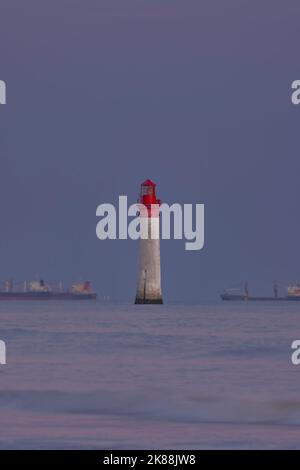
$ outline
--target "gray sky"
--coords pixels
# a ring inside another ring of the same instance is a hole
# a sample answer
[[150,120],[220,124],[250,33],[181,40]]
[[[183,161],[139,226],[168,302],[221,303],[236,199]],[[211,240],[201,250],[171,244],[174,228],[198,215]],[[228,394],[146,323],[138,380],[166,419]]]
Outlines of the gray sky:
[[259,292],[269,292],[273,278],[283,282],[300,280],[299,246],[300,234],[299,211],[299,137],[300,109],[290,104],[290,83],[300,77],[299,54],[299,1],[257,0],[90,0],[80,1],[2,0],[0,8],[0,78],[8,83],[8,105],[0,107],[0,200],[1,214],[0,251],[0,278],[13,277],[19,280],[39,274],[49,280],[62,279],[68,283],[80,277],[92,279],[96,289],[118,300],[132,301],[135,295],[137,267],[137,243],[130,241],[98,241],[95,234],[97,205],[103,202],[115,202],[120,194],[127,194],[132,202],[136,202],[140,183],[148,177],[158,183],[158,194],[164,202],[204,203],[206,207],[206,245],[201,252],[186,252],[182,241],[162,242],[163,282],[164,296],[167,301],[207,301],[217,299],[219,291],[246,279]]

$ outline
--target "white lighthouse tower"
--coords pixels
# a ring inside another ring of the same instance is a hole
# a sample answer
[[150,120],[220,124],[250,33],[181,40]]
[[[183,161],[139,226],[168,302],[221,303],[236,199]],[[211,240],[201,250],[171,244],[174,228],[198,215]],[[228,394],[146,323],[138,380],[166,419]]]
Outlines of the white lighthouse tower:
[[160,246],[159,231],[159,208],[161,201],[156,198],[156,184],[148,179],[142,183],[139,203],[143,205],[140,213],[141,219],[141,235],[146,233],[146,237],[142,235],[140,240],[139,269],[137,291],[135,302],[137,304],[163,304],[161,284]]

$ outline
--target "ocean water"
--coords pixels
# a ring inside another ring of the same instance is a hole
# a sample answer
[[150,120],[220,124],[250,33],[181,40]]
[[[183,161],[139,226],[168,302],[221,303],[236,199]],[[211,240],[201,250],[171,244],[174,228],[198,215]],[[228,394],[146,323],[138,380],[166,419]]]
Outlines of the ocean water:
[[7,365],[0,367],[0,449],[203,449],[300,448],[300,367],[291,364],[291,342],[300,337],[300,303],[226,303],[214,305],[167,305],[159,306],[105,305],[98,302],[1,302],[0,307],[0,338],[7,343]]

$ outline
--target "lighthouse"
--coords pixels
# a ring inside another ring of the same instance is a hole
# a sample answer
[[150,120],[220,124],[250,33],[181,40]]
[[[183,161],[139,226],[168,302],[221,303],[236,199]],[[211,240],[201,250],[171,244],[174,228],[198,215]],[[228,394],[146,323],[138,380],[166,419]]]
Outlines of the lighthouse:
[[159,222],[159,208],[161,201],[156,198],[156,184],[148,179],[141,184],[140,198],[138,202],[143,205],[140,212],[141,224],[140,252],[139,253],[139,267],[137,291],[135,302],[137,304],[162,304],[161,276],[160,255]]

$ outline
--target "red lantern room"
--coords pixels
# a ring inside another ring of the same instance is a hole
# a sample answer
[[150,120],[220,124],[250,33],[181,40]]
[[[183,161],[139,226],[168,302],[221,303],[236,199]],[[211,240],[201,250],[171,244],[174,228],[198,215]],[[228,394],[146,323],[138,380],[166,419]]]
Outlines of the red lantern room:
[[[141,185],[141,190],[140,194],[139,203],[140,203],[147,207],[148,211],[148,216],[152,217],[151,216],[151,205],[161,206],[161,200],[156,198],[156,184],[152,181],[150,179],[146,179]],[[152,210],[152,216],[158,215],[156,214],[155,214]]]

